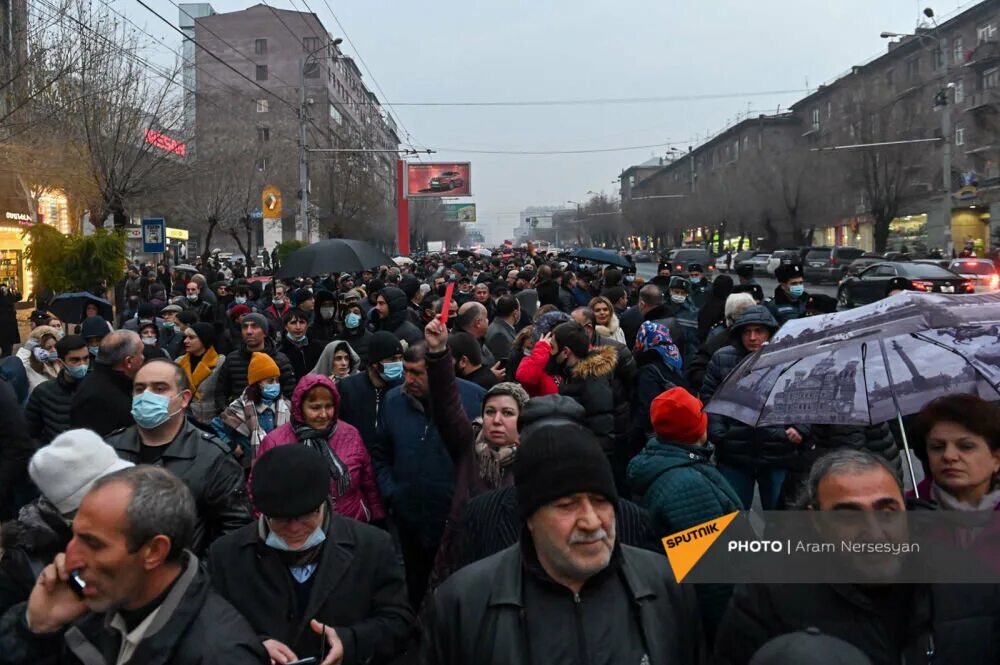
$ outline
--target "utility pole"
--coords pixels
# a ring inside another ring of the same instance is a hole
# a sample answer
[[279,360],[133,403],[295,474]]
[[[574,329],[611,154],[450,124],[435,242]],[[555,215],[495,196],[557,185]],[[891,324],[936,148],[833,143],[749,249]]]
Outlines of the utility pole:
[[308,58],[300,60],[299,101],[299,211],[295,226],[295,240],[308,242],[309,237],[308,228],[309,183],[308,177],[306,125],[306,102],[305,79],[305,68]]

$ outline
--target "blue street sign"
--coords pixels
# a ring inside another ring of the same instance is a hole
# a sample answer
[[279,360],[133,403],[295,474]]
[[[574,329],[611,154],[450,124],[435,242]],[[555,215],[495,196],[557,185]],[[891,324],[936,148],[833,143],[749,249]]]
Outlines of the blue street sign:
[[142,219],[142,229],[143,253],[165,253],[165,220],[161,218]]

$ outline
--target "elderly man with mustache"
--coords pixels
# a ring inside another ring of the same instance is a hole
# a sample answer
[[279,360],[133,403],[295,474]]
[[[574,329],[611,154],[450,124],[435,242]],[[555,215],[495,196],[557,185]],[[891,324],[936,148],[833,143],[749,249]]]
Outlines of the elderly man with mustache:
[[552,419],[523,434],[514,465],[515,490],[523,528],[520,543],[457,571],[437,590],[428,609],[421,655],[424,663],[459,665],[469,663],[505,665],[519,663],[565,664],[587,662],[695,664],[702,661],[701,630],[692,587],[675,585],[664,557],[616,542],[616,491],[611,467],[593,432],[564,419]]

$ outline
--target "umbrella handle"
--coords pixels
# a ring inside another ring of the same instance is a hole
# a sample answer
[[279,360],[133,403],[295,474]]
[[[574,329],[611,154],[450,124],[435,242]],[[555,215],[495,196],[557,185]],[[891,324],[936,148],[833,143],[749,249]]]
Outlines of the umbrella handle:
[[901,413],[897,408],[897,420],[900,430],[903,446],[903,450],[905,457],[906,466],[910,476],[915,498],[920,499],[915,472],[910,455],[910,449],[905,428]]

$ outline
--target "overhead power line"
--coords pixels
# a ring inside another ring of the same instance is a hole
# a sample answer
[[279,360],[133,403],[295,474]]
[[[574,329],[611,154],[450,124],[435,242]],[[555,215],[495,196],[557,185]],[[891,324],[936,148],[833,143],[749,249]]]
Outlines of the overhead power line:
[[810,89],[786,89],[782,90],[713,93],[627,98],[604,98],[549,100],[498,100],[474,101],[393,101],[392,106],[433,107],[493,107],[546,106],[601,105],[677,102],[722,99],[757,96],[770,96],[809,93]]
[[453,147],[435,147],[434,150],[438,152],[450,152],[474,154],[530,155],[548,155],[583,154],[617,152],[667,147],[688,144],[692,141],[675,142],[603,148],[570,149],[562,150],[518,150],[496,149],[484,149]]

